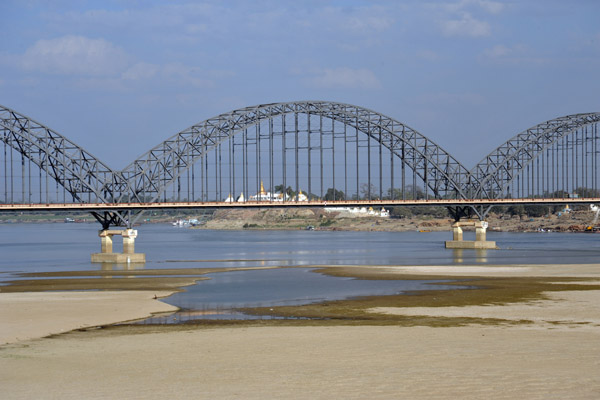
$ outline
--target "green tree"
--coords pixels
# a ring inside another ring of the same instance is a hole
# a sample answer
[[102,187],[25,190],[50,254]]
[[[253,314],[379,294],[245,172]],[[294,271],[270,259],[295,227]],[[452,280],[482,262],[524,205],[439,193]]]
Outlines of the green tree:
[[400,188],[388,189],[385,198],[388,199],[400,200],[404,199],[408,200],[419,199],[425,199],[425,193],[421,187],[417,186],[410,185],[406,185],[404,189],[404,196],[401,188]]
[[362,196],[362,199],[368,200],[378,198],[378,192],[375,186],[371,184],[364,183],[360,185],[360,192]]
[[389,211],[390,211],[390,216],[396,217],[399,218],[408,218],[412,216],[413,214],[410,207],[403,207],[397,206],[399,207],[391,207]]
[[570,196],[568,192],[563,190],[558,190],[554,192],[552,192],[549,196],[549,197],[554,198],[569,198]]
[[548,212],[548,206],[542,205],[534,204],[532,205],[525,205],[524,207],[524,211],[527,216],[532,217],[540,217],[546,215]]
[[592,197],[599,197],[599,191],[597,190],[584,187],[580,187],[575,190],[575,193],[579,195],[579,197],[589,198]]
[[340,191],[333,188],[328,188],[323,200],[328,201],[341,200],[345,200],[345,195],[343,191]]
[[[296,195],[296,192],[291,188],[293,187],[289,186],[285,189],[285,192],[288,196],[292,197]],[[277,192],[284,193],[284,185],[282,184],[279,185],[276,185],[274,188],[276,193]]]
[[412,207],[411,211],[412,211],[413,215],[417,215],[424,216],[424,215],[431,216],[437,218],[445,218],[449,216],[449,212],[446,207],[436,206],[420,206],[418,207]]
[[525,213],[525,207],[522,205],[512,205],[507,208],[507,213],[510,215],[524,215]]

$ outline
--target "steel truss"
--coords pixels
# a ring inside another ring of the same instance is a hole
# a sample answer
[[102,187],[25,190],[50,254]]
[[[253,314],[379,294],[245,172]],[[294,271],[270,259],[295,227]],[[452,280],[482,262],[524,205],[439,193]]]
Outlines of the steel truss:
[[251,126],[256,126],[265,121],[271,121],[275,118],[291,114],[297,116],[301,114],[324,117],[358,130],[374,141],[390,151],[415,173],[436,198],[467,198],[463,188],[468,185],[473,184],[471,175],[463,165],[439,146],[413,129],[402,123],[374,111],[348,104],[318,101],[303,101],[299,102],[269,104],[249,107],[223,114],[196,124],[166,140],[143,155],[123,170],[123,174],[130,186],[128,192],[122,194],[121,200],[129,198],[139,201],[155,201],[188,170],[206,154],[217,149],[226,140],[243,132]]
[[[144,203],[165,201],[169,188],[178,193],[185,178],[192,202],[197,200],[194,190],[194,165],[199,165],[202,190],[201,201],[222,201],[224,193],[235,191],[236,180],[243,180],[242,188],[248,195],[250,178],[258,186],[261,180],[261,157],[266,157],[270,189],[280,182],[285,187],[294,177],[287,176],[289,167],[294,168],[296,193],[300,191],[299,152],[307,158],[308,193],[311,194],[311,173],[320,174],[320,195],[324,194],[324,151],[333,158],[330,171],[336,196],[336,163],[343,159],[343,174],[347,173],[349,160],[354,163],[357,195],[360,176],[368,182],[367,199],[383,199],[383,153],[389,154],[391,193],[394,197],[394,159],[399,160],[403,200],[405,181],[405,168],[411,171],[413,196],[417,183],[424,184],[424,199],[493,199],[549,196],[588,188],[598,198],[598,125],[600,113],[577,114],[546,121],[515,136],[489,154],[470,171],[437,144],[401,122],[371,110],[348,104],[320,101],[303,101],[259,105],[232,111],[198,123],[164,141],[120,171],[113,170],[81,147],[47,127],[11,109],[0,106],[0,141],[4,148],[4,203],[32,203],[32,164],[38,168],[39,204],[59,202],[61,187],[63,203]],[[112,225],[131,225],[140,214],[139,210],[111,209],[92,213],[105,229]],[[473,215],[484,218],[490,206],[473,205],[450,208],[455,219]],[[213,160],[214,198],[208,198],[208,159]],[[379,178],[379,194],[371,192],[372,173]],[[366,151],[367,165],[359,166],[359,149]],[[236,177],[235,163],[242,164],[242,177]],[[275,183],[273,175],[278,168],[282,181]],[[56,194],[52,193],[50,181],[56,182]],[[279,149],[274,148],[275,139],[281,143]],[[347,176],[342,189],[347,193]],[[347,134],[347,130],[355,130],[355,135]],[[307,142],[299,143],[301,134]],[[221,171],[228,168],[230,176]],[[21,183],[13,184],[20,177]]]
[[[583,172],[590,169],[594,172],[589,178],[582,173],[581,179],[573,179],[572,185],[582,182],[584,177],[587,182],[591,180],[595,190],[597,160],[597,124],[600,120],[600,113],[585,113],[560,117],[537,125],[515,136],[497,148],[480,161],[471,171],[475,184],[466,185],[465,191],[472,198],[492,198],[513,197],[514,193],[506,192],[518,178],[521,188],[519,198],[534,194],[539,195],[545,194],[531,186],[542,186],[546,194],[553,189],[561,189],[566,192],[571,178],[575,178],[574,174],[564,173],[571,163],[571,173],[578,169]],[[532,177],[535,172],[536,177],[529,179],[525,175],[527,171]],[[557,179],[561,179],[561,184],[553,185]],[[526,183],[530,190],[525,188]]]
[[[21,156],[21,185],[23,190],[21,202],[27,202],[25,191],[26,160],[38,167],[40,172],[39,183],[39,203],[50,202],[50,186],[47,178],[51,179],[64,189],[63,200],[68,201],[67,194],[73,202],[88,203],[105,203],[114,201],[114,193],[119,193],[127,186],[123,181],[121,173],[114,171],[90,153],[63,136],[34,120],[6,107],[0,106],[0,140],[5,146],[13,149]],[[113,224],[122,223],[126,220],[117,212],[110,211],[104,214]],[[29,176],[31,180],[31,166],[28,165]],[[31,184],[27,196],[31,197]],[[41,171],[45,172],[45,177],[41,178]],[[5,187],[8,178],[5,174]],[[8,190],[4,189],[7,197]],[[11,175],[11,187],[13,178]],[[10,199],[6,198],[7,204]]]

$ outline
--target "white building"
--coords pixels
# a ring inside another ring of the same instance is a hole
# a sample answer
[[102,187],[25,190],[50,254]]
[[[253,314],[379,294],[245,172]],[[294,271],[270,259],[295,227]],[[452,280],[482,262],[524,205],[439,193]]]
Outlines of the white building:
[[259,193],[256,194],[249,197],[248,201],[273,201],[272,193],[265,191],[264,186],[262,181],[261,181]]
[[367,208],[365,207],[357,208],[359,207],[325,207],[325,212],[338,212],[342,215],[362,217],[367,216],[373,216],[386,218],[390,216],[389,211],[384,208],[376,212],[372,207]]
[[265,190],[262,180],[260,186],[260,191],[256,194],[250,196],[247,200],[244,196],[243,191],[236,200],[231,194],[223,201],[228,203],[235,202],[258,201],[274,202],[293,201],[299,201],[303,202],[308,201],[308,197],[300,191],[297,196],[292,197],[286,193],[278,192],[272,193]]

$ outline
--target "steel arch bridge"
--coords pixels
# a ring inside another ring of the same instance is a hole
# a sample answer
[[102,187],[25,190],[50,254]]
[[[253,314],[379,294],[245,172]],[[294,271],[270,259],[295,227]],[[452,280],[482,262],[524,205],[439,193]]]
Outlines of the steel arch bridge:
[[267,203],[285,206],[309,205],[311,200],[383,202],[392,203],[438,202],[452,207],[456,218],[472,210],[482,219],[489,210],[490,200],[513,199],[563,199],[573,193],[598,200],[598,125],[600,113],[577,114],[558,118],[537,125],[513,137],[486,156],[470,171],[436,143],[405,124],[369,109],[347,104],[322,101],[301,101],[260,105],[227,112],[189,127],[151,149],[120,171],[113,170],[90,153],[51,129],[11,109],[0,106],[0,138],[3,148],[0,154],[0,199],[9,210],[11,205],[41,205],[58,204],[99,205],[91,211],[107,230],[110,225],[130,225],[135,218],[124,206],[133,203],[144,205],[184,202],[188,204],[242,205]]
[[[555,190],[574,191],[579,186],[597,189],[597,126],[600,121],[600,113],[586,113],[566,116],[547,121],[530,128],[508,140],[485,157],[471,170],[471,174],[476,178],[477,186],[473,185],[468,191],[476,198],[496,198],[504,196],[539,195]],[[569,165],[573,180],[569,180]],[[537,180],[533,173],[536,168]],[[558,179],[563,179],[559,184]]]
[[[166,188],[174,183],[198,161],[212,151],[219,151],[229,139],[232,146],[229,161],[233,159],[233,152],[238,144],[232,138],[243,136],[242,159],[249,158],[248,144],[255,146],[255,162],[260,164],[260,142],[265,142],[264,147],[269,147],[268,161],[270,170],[274,162],[274,142],[279,138],[282,152],[292,151],[291,157],[296,161],[301,157],[297,153],[302,150],[307,150],[309,156],[312,151],[319,151],[319,158],[325,150],[332,150],[331,161],[335,160],[334,146],[342,134],[346,145],[350,140],[358,147],[379,147],[380,153],[383,147],[389,152],[390,160],[399,159],[403,165],[413,171],[435,197],[467,198],[462,188],[469,182],[470,174],[466,168],[438,145],[405,124],[371,110],[347,104],[319,101],[298,102],[261,105],[233,111],[201,122],[173,136],[147,152],[125,168],[123,172],[130,184],[129,193],[139,200],[150,195],[153,202],[166,192]],[[297,141],[300,134],[304,134],[306,143],[289,147],[289,139]],[[348,137],[348,128],[367,136],[362,139],[356,135]],[[280,166],[285,172],[288,168],[287,157],[283,157]],[[368,163],[366,177],[370,181],[372,164]],[[310,142],[311,135],[318,134],[317,141]],[[307,173],[311,172],[310,158],[308,156]],[[343,130],[336,131],[336,124],[342,124]],[[324,126],[324,119],[330,120],[330,126]],[[247,129],[254,129],[249,139]],[[233,187],[233,173],[229,178]],[[293,167],[300,167],[297,161]],[[344,148],[344,156],[349,150]],[[348,175],[347,166],[344,174]]]

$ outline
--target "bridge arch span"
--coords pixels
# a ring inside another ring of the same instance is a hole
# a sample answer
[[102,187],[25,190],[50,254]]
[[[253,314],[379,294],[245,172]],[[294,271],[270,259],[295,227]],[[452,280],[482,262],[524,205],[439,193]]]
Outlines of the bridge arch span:
[[[26,159],[38,167],[40,171],[44,171],[46,182],[42,182],[43,178],[39,177],[39,202],[50,202],[48,177],[52,179],[66,191],[71,197],[73,202],[92,203],[108,202],[114,200],[113,193],[122,189],[122,182],[119,175],[92,154],[51,129],[7,107],[0,106],[0,141],[5,145],[4,154],[7,147],[12,149],[21,155],[22,159],[21,163],[24,171]],[[21,184],[25,194],[25,183],[23,178]],[[26,196],[24,193],[21,202],[27,202]],[[27,195],[31,198],[31,186]],[[6,163],[6,153],[3,161]],[[43,189],[46,193],[42,194]]]
[[555,195],[558,190],[565,194],[581,188],[598,190],[597,173],[599,149],[598,124],[600,120],[600,113],[581,113],[556,118],[536,125],[516,135],[494,150],[480,161],[470,172],[478,185],[470,184],[464,189],[474,198],[533,197]]
[[[308,132],[308,158],[312,149],[323,152],[323,145],[310,144],[311,118],[320,118],[321,137],[330,134],[333,145],[342,134],[335,132],[335,123],[343,124],[345,137],[347,127],[367,135],[368,139],[386,149],[392,158],[398,159],[415,174],[433,196],[441,198],[467,198],[463,188],[471,184],[471,176],[465,167],[437,144],[401,122],[371,110],[353,105],[326,101],[300,101],[259,105],[232,111],[206,120],[192,126],[171,137],[142,155],[123,170],[124,177],[130,184],[128,192],[122,194],[141,200],[150,198],[154,201],[164,194],[169,186],[178,183],[182,176],[197,162],[210,152],[217,150],[222,143],[252,127],[259,131],[252,140],[260,141],[262,137],[278,135],[282,137],[282,152],[295,151],[296,163],[298,159],[298,142],[286,150],[286,134],[297,135],[299,131]],[[299,115],[307,118],[308,127],[298,128]],[[323,131],[322,118],[332,120],[332,127]],[[278,133],[274,131],[273,125],[276,117],[283,126]],[[363,139],[356,137],[348,140],[355,140],[357,148]],[[267,133],[260,132],[260,124],[265,124]],[[357,175],[366,171],[356,171]],[[261,150],[257,150],[258,158]]]

